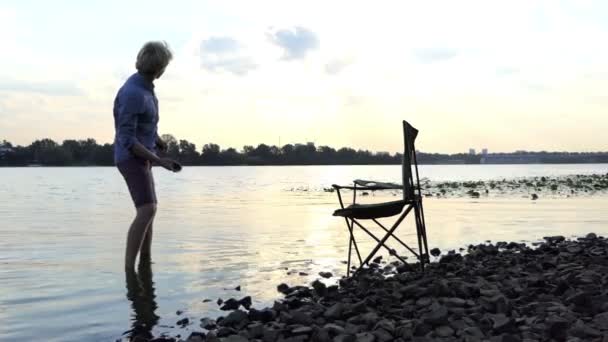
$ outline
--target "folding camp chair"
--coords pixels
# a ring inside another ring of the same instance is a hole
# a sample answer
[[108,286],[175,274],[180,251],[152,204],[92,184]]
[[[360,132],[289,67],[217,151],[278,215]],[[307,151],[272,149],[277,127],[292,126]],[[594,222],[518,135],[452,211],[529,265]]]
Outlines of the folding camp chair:
[[[402,163],[402,185],[397,184],[364,180],[353,180],[353,186],[332,185],[336,190],[341,208],[334,211],[333,216],[344,217],[350,235],[347,268],[347,276],[350,276],[352,249],[353,245],[360,263],[355,273],[370,262],[381,248],[387,249],[390,255],[394,256],[402,262],[407,262],[395,250],[387,246],[386,242],[391,237],[417,257],[423,271],[425,262],[429,261],[427,239],[416,153],[414,143],[419,131],[403,120],[404,148]],[[403,199],[397,201],[369,204],[356,204],[357,191],[391,190],[392,189],[403,189]],[[414,211],[418,244],[418,252],[411,248],[396,235],[395,231],[406,217],[412,210]],[[360,228],[378,243],[363,261],[354,234],[355,225]],[[358,220],[371,220],[375,223],[386,233],[380,238],[376,236],[367,228],[362,225]],[[353,203],[345,207],[340,191],[341,189],[353,190]],[[395,216],[401,214],[391,228],[387,228],[378,221],[379,218]],[[415,180],[412,170],[413,165],[415,169]]]

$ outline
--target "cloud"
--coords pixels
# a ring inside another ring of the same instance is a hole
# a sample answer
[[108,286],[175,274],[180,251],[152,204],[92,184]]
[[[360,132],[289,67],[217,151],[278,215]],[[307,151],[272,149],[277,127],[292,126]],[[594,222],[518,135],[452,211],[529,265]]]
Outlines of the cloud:
[[608,71],[595,71],[591,72],[587,72],[582,75],[583,78],[589,80],[603,81],[608,80]]
[[34,93],[43,95],[60,96],[78,96],[83,95],[83,91],[73,84],[64,82],[32,82],[16,80],[4,80],[0,82],[0,92],[19,92]]
[[500,67],[496,69],[496,74],[499,76],[509,76],[517,74],[521,72],[522,71],[518,68],[512,67]]
[[329,62],[325,65],[325,72],[330,75],[335,75],[341,72],[342,71],[351,64],[352,64],[352,61],[343,59],[337,59]]
[[228,37],[212,37],[208,39],[201,42],[201,52],[220,54],[225,54],[232,53],[240,49],[239,43],[235,39]]
[[539,93],[544,93],[548,92],[552,90],[552,87],[548,85],[537,82],[530,82],[526,81],[521,84],[526,88],[532,92]]
[[366,97],[362,96],[355,95],[351,95],[345,97],[344,105],[348,107],[356,107],[361,105],[365,103],[367,99]]
[[425,63],[430,63],[443,61],[451,59],[457,56],[459,52],[455,49],[445,48],[426,48],[424,49],[418,49],[414,51],[414,57],[419,61]]
[[319,48],[319,41],[318,37],[314,32],[302,27],[296,27],[292,29],[283,29],[269,34],[269,38],[271,42],[283,49],[284,53],[283,60],[296,60],[305,58],[308,52]]
[[257,68],[255,61],[249,56],[245,55],[245,50],[238,41],[230,37],[211,37],[202,41],[200,45],[201,61],[202,68],[214,72],[218,72],[224,70],[233,74],[241,76]]
[[257,68],[257,64],[251,58],[247,57],[232,57],[230,58],[220,58],[203,60],[202,65],[207,70],[215,72],[222,70],[224,70],[239,76],[245,75],[249,72]]

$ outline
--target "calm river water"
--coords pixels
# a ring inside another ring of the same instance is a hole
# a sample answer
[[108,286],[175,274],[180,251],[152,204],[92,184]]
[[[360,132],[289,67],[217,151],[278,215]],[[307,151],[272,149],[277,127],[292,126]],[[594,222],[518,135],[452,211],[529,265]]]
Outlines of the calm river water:
[[[219,298],[253,296],[254,306],[270,305],[278,296],[276,285],[283,282],[295,285],[311,283],[320,271],[331,271],[337,277],[344,275],[348,240],[344,221],[331,215],[337,204],[336,194],[321,191],[333,183],[346,184],[356,178],[399,181],[400,166],[304,166],[300,167],[190,167],[175,175],[155,168],[159,206],[155,227],[152,273],[147,275],[149,282],[127,284],[123,270],[124,239],[134,211],[123,180],[115,168],[0,168],[0,340],[93,341],[115,341],[131,328],[135,318],[154,323],[153,333],[179,333],[187,337],[190,331],[201,330],[196,323],[184,329],[173,326],[182,317],[193,319],[221,314],[215,301]],[[486,241],[533,241],[548,234],[579,235],[593,231],[599,234],[608,234],[608,195],[540,199],[535,201],[520,196],[473,199],[424,199],[430,246],[448,249]],[[607,173],[608,165],[483,165],[421,166],[421,175],[432,180],[481,180],[517,177]],[[413,223],[410,219],[400,227],[404,240],[412,241]],[[365,201],[381,201],[383,195],[366,196]],[[372,243],[363,243],[363,247],[372,248]]]

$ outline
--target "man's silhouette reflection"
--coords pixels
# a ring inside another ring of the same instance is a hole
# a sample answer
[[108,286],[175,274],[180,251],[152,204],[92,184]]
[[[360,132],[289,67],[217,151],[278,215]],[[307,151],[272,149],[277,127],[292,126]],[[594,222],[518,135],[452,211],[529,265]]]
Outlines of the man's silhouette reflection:
[[126,270],[126,277],[127,297],[132,303],[133,312],[132,319],[132,329],[126,333],[131,341],[146,340],[153,338],[152,331],[153,327],[158,323],[159,317],[154,312],[157,308],[157,303],[155,302],[154,285],[152,274],[151,263],[140,263],[137,274],[134,270]]

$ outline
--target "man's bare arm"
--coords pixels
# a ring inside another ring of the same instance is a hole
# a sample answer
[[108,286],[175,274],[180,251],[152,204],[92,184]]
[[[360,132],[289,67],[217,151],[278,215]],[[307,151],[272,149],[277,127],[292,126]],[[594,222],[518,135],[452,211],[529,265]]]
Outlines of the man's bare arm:
[[140,143],[139,142],[135,142],[131,148],[131,150],[135,156],[148,161],[159,164],[161,163],[161,159],[153,153]]
[[131,150],[134,155],[145,160],[155,163],[161,166],[170,171],[177,172],[181,170],[182,166],[177,162],[171,159],[167,158],[160,158],[153,153],[140,143],[139,142],[135,142],[132,147]]

